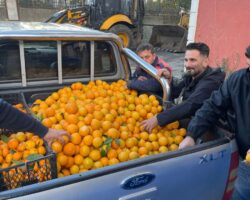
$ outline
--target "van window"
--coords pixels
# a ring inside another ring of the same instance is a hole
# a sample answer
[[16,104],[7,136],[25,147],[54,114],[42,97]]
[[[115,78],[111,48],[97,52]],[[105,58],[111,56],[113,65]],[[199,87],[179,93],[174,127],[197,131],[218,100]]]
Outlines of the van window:
[[85,77],[89,77],[90,75],[90,42],[82,41],[69,41],[65,42],[62,42],[62,68],[63,78],[70,78]]
[[26,69],[26,76],[28,81],[31,80],[44,80],[57,79],[58,74],[57,59],[57,45],[56,41],[25,41],[24,44],[25,65]]
[[105,42],[95,42],[95,49],[94,53],[95,57],[94,62],[95,63],[94,72],[95,76],[106,76],[115,74],[117,69],[116,63],[117,63],[115,59],[115,55],[112,47],[109,43]]
[[6,41],[0,41],[0,82],[4,81],[5,83],[8,82],[21,82],[21,67],[19,46],[19,42],[17,41],[8,41],[4,40]]

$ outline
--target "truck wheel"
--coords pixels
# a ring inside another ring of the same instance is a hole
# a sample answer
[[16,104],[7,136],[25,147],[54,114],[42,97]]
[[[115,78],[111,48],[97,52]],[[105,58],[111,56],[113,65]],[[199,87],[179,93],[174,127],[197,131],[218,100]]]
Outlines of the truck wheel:
[[135,43],[132,30],[128,27],[124,25],[120,24],[116,25],[115,25],[110,28],[109,31],[116,34],[122,39],[124,47],[131,48],[135,48]]

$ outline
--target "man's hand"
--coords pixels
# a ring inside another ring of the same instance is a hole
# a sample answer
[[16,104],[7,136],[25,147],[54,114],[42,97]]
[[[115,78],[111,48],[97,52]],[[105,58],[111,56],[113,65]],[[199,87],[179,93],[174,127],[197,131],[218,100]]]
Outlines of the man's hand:
[[56,140],[60,140],[58,141],[61,142],[63,145],[65,142],[63,136],[66,136],[70,138],[70,134],[63,130],[61,130],[49,129],[47,133],[44,137],[43,139],[48,143],[49,147],[51,147],[52,142]]
[[179,149],[184,149],[182,148],[190,147],[195,145],[195,142],[193,138],[189,136],[186,136],[184,140],[179,144]]
[[169,70],[167,69],[162,68],[164,69],[160,69],[157,71],[157,75],[159,78],[163,76],[165,78],[170,80],[171,78],[171,74]]
[[143,129],[149,132],[150,134],[152,130],[152,129],[158,125],[158,121],[156,116],[155,116],[151,118],[143,121],[139,124],[143,127]]
[[142,81],[148,80],[147,79],[147,77],[143,76],[139,76],[137,79],[137,80]]

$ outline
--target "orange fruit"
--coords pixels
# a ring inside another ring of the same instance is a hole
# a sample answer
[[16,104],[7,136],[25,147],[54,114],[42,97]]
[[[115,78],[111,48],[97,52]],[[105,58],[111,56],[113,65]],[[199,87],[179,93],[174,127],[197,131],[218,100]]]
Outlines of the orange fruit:
[[103,139],[100,137],[96,137],[92,140],[94,141],[92,142],[94,147],[96,148],[100,147],[103,143]]
[[83,163],[83,159],[84,160],[82,155],[78,154],[74,157],[74,163],[77,165],[81,165]]
[[124,162],[128,160],[129,158],[129,152],[127,151],[123,151],[119,153],[118,158],[120,161],[120,162]]
[[84,159],[83,164],[85,169],[91,169],[93,167],[94,163],[92,159],[88,157]]
[[81,127],[80,126],[79,133],[80,135],[84,137],[85,136],[89,135],[91,133],[91,129],[87,126],[85,125]]
[[75,153],[76,152],[76,148],[74,144],[70,142],[66,144],[65,144],[63,148],[63,151],[65,155],[69,156],[73,156]]
[[118,155],[116,150],[112,149],[111,148],[108,152],[107,156],[109,159],[116,158],[117,158]]
[[68,157],[66,155],[62,154],[61,154],[57,156],[57,160],[60,164],[62,166],[66,166],[68,162]]
[[119,131],[118,130],[114,128],[110,128],[107,132],[107,136],[113,138],[114,139],[119,137]]
[[47,127],[50,128],[52,127],[53,123],[51,120],[52,119],[46,118],[42,120],[42,124]]
[[36,145],[34,141],[30,140],[29,140],[25,142],[25,146],[27,150],[29,150],[35,148]]
[[15,138],[13,138],[9,140],[7,144],[9,148],[14,150],[15,148],[16,150],[19,144],[19,141]]
[[20,142],[22,142],[26,140],[26,136],[24,132],[18,132],[16,135],[16,139]]
[[68,102],[70,103],[67,103],[65,107],[65,111],[70,114],[75,114],[79,111],[78,110],[77,104],[73,102]]
[[81,143],[82,139],[81,135],[78,133],[73,133],[71,136],[71,137],[70,141],[74,144],[77,145]]
[[57,141],[54,141],[51,146],[52,150],[56,153],[62,152],[62,150],[63,148],[61,143]]
[[93,136],[92,135],[88,135],[84,137],[83,140],[86,145],[91,146],[93,141]]
[[79,154],[80,152],[80,155],[84,156],[82,157],[87,157],[89,155],[90,151],[90,147],[86,145],[82,145],[84,146],[80,147]]
[[95,149],[91,151],[89,155],[90,158],[94,161],[100,160],[101,156],[101,154],[99,150]]
[[45,155],[46,154],[46,150],[44,146],[39,146],[38,149],[38,153],[42,155]]

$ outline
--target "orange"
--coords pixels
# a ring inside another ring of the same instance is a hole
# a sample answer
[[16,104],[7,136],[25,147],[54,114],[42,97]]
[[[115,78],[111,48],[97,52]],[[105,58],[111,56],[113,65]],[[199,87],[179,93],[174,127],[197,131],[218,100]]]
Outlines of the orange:
[[175,144],[171,144],[170,147],[169,147],[171,151],[174,151],[178,149],[178,145]]
[[93,136],[92,135],[88,135],[84,137],[83,140],[86,145],[91,146],[93,141]]
[[111,148],[108,152],[107,156],[109,159],[116,158],[117,158],[118,155],[116,150],[112,149]]
[[64,144],[63,150],[64,154],[68,156],[73,156],[75,154],[76,150],[76,148],[74,144],[70,142],[68,143],[65,145]]
[[74,165],[74,158],[70,156],[68,156],[68,160],[66,166],[65,167],[69,169],[70,167]]
[[102,135],[103,135],[101,130],[95,130],[92,132],[92,136],[95,138],[96,137],[102,137]]
[[92,142],[94,147],[97,148],[99,148],[103,143],[103,139],[100,137],[96,137],[92,140],[94,141]]
[[81,143],[82,139],[81,135],[78,133],[73,133],[71,136],[71,137],[70,141],[74,144],[77,145]]
[[80,155],[84,156],[82,157],[87,157],[89,155],[90,151],[90,147],[86,145],[82,145],[84,146],[80,147],[79,154],[80,152]]
[[168,143],[168,139],[165,137],[159,137],[158,140],[159,145],[162,146],[166,146]]
[[24,132],[18,132],[16,135],[16,139],[20,142],[22,142],[26,140],[26,136]]
[[106,121],[108,120],[102,122],[102,129],[105,131],[109,130],[112,126],[112,122],[110,121]]
[[56,141],[54,141],[51,146],[52,150],[56,153],[62,152],[62,144],[60,142]]
[[39,146],[38,149],[38,153],[41,155],[45,155],[46,154],[46,150],[44,146]]
[[146,147],[141,147],[138,149],[138,153],[141,155],[147,155],[148,153],[148,151]]
[[100,160],[103,166],[107,166],[109,162],[109,159],[106,157],[102,157]]
[[103,167],[103,165],[101,161],[97,161],[94,163],[94,167],[92,168],[97,169]]
[[66,155],[62,154],[61,154],[57,156],[57,160],[60,164],[62,166],[66,166],[68,162],[68,157]]
[[65,115],[65,120],[70,124],[77,124],[79,120],[77,115],[73,114],[68,114],[70,115]]
[[123,151],[119,153],[118,158],[120,161],[120,162],[124,162],[128,160],[129,158],[129,152],[127,151]]
[[133,151],[129,153],[129,160],[137,159],[139,156],[140,155],[136,152]]
[[79,167],[76,165],[74,165],[70,167],[70,172],[72,175],[75,174],[79,173]]
[[109,165],[112,165],[120,163],[118,162],[120,161],[116,158],[111,158],[109,161]]
[[51,117],[55,115],[55,110],[51,107],[47,108],[45,111],[46,117]]
[[36,145],[34,141],[30,140],[29,140],[25,142],[25,146],[27,150],[29,150],[35,148]]
[[81,165],[83,163],[83,159],[84,160],[82,155],[78,154],[74,157],[74,163],[77,165]]
[[181,143],[183,139],[183,137],[179,135],[177,135],[174,139],[174,141],[177,145]]
[[89,155],[90,158],[94,161],[100,160],[101,156],[101,154],[99,150],[95,149],[91,151]]
[[114,128],[110,128],[107,132],[107,136],[113,138],[114,139],[119,137],[119,131],[118,130]]
[[180,128],[178,132],[179,135],[184,137],[186,134],[186,129],[184,128]]
[[51,128],[53,124],[54,123],[50,120],[52,119],[46,118],[42,120],[42,124],[49,128]]
[[13,138],[9,140],[7,144],[9,148],[15,150],[13,149],[17,149],[19,142],[16,138]]
[[16,161],[21,159],[22,157],[22,153],[20,152],[15,152],[13,155],[13,160],[17,160]]
[[70,114],[76,114],[78,112],[78,108],[76,103],[72,102],[70,102],[66,104],[65,111]]
[[161,146],[159,149],[159,152],[162,153],[169,151],[167,150],[169,149],[165,146]]
[[69,124],[66,129],[67,131],[68,132],[72,134],[76,132],[78,132],[79,129],[77,125],[75,124]]
[[91,131],[89,127],[85,125],[84,124],[81,128],[80,126],[79,133],[80,135],[84,137],[85,136],[89,135]]
[[94,163],[92,159],[88,157],[89,158],[85,158],[83,162],[84,168],[87,169],[91,169],[93,167]]
[[70,175],[70,171],[67,169],[62,169],[62,172],[64,176],[69,176]]
[[98,119],[93,119],[91,122],[91,126],[92,130],[96,130],[100,128],[101,126],[101,121],[97,120]]

